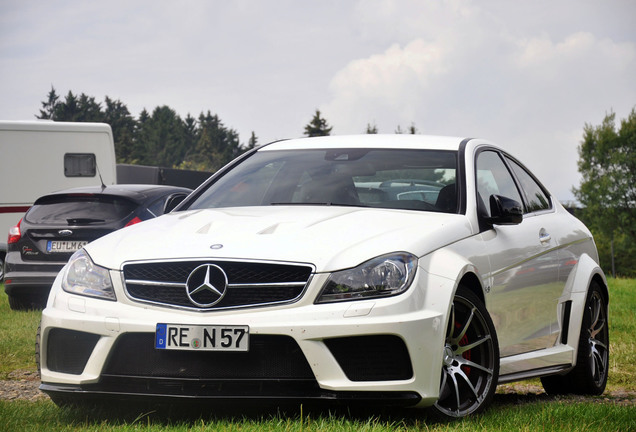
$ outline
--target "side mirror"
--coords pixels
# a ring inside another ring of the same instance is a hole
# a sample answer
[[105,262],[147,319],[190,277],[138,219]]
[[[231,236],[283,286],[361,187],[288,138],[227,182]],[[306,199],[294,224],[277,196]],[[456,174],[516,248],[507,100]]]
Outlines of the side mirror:
[[499,195],[490,195],[490,218],[488,218],[488,222],[494,225],[513,225],[520,224],[523,219],[523,211],[522,206],[518,201]]
[[183,194],[179,194],[177,195],[173,195],[168,198],[164,206],[163,213],[164,214],[168,213],[175,209],[187,196],[188,195]]

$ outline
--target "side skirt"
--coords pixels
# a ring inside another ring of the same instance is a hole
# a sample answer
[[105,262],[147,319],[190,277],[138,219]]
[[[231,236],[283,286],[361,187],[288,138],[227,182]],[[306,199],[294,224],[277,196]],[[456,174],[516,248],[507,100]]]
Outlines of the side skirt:
[[575,350],[568,345],[560,345],[549,348],[502,358],[500,360],[500,374],[499,383],[503,383],[565,372],[573,367],[576,363],[575,356]]
[[531,370],[516,373],[508,374],[504,376],[500,376],[498,384],[503,384],[516,381],[520,381],[532,378],[558,374],[570,370],[573,366],[568,364],[569,365],[562,365]]

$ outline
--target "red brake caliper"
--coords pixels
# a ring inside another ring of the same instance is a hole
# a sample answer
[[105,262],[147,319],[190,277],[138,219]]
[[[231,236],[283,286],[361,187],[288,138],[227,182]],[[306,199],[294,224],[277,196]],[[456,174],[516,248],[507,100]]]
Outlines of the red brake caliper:
[[[459,343],[459,346],[463,346],[467,344],[468,342],[468,337],[466,333],[462,338]],[[471,360],[471,351],[469,350],[465,352],[461,355],[467,360]],[[462,370],[463,369],[467,376],[470,376],[471,368],[467,366],[463,366]],[[455,325],[456,329],[461,329],[462,325],[456,321]]]

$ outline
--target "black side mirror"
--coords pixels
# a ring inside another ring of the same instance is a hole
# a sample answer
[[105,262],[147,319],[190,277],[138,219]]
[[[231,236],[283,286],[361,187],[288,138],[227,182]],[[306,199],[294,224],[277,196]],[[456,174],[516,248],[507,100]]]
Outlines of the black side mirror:
[[168,213],[175,209],[187,196],[188,195],[182,194],[176,194],[178,195],[173,195],[168,198],[164,206],[164,214]]
[[518,201],[499,195],[490,195],[490,218],[488,218],[488,222],[494,225],[513,225],[520,224],[523,219],[523,210],[522,206]]

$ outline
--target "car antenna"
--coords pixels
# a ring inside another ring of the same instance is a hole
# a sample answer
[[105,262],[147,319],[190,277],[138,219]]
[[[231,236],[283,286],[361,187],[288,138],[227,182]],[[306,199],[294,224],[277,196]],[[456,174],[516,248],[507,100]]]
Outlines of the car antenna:
[[101,192],[103,192],[105,190],[106,186],[103,181],[102,174],[101,176],[101,171],[99,170],[99,166],[100,165],[96,164],[97,173],[98,173],[101,184]]

